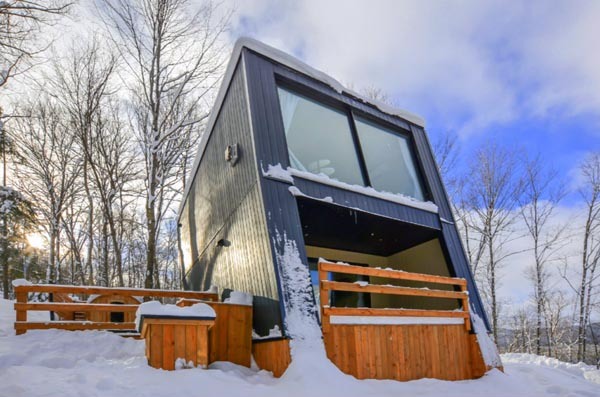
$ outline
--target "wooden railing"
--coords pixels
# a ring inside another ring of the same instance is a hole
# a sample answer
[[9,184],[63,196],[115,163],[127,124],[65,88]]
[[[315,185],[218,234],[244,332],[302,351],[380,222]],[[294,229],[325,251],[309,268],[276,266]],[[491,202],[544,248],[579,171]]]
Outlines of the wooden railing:
[[[323,331],[327,332],[330,325],[330,316],[341,316],[424,317],[462,318],[468,332],[471,328],[469,309],[467,283],[466,279],[447,277],[394,270],[356,266],[325,261],[319,261],[318,268],[320,291],[321,313]],[[431,298],[456,299],[461,301],[461,310],[398,309],[378,308],[358,308],[330,307],[329,291],[338,291],[424,297]],[[335,273],[376,277],[397,280],[412,281],[453,286],[459,289],[458,291],[386,285],[378,285],[367,283],[360,283],[329,281],[328,273]]]
[[[84,296],[99,295],[144,298],[175,298],[194,299],[217,302],[219,297],[216,293],[188,291],[145,289],[96,287],[92,286],[76,286],[42,284],[20,285],[14,287],[16,302],[14,306],[16,313],[16,320],[14,326],[17,335],[25,333],[27,330],[38,329],[91,330],[108,330],[135,331],[135,323],[130,321],[126,322],[114,322],[79,320],[75,321],[57,321],[27,322],[27,311],[44,311],[60,313],[88,313],[103,312],[136,313],[139,304],[104,304],[69,301],[68,294],[80,294]],[[61,298],[59,302],[29,302],[29,293],[48,293]]]

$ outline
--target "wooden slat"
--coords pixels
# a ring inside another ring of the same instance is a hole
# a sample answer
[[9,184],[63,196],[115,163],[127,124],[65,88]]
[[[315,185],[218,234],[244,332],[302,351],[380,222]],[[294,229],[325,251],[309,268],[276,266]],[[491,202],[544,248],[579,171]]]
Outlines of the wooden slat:
[[102,304],[80,303],[59,303],[45,302],[39,303],[14,303],[14,310],[43,311],[79,312],[90,312],[94,311],[107,312],[136,312],[139,306],[140,305],[118,304]]
[[161,368],[162,362],[162,355],[163,351],[162,347],[163,339],[163,328],[162,324],[148,324],[150,338],[146,342],[149,346],[149,363],[152,367],[157,368]]
[[197,335],[195,326],[189,325],[185,325],[185,337],[186,335],[185,344],[185,354],[186,362],[190,361],[195,362],[196,353],[197,349]]
[[[182,325],[165,324],[161,326],[163,327],[162,334],[162,364],[161,368],[167,370],[175,370],[175,348],[174,331],[174,327],[182,327]],[[157,326],[156,324],[153,324],[153,328]]]
[[185,325],[211,326],[214,324],[214,320],[195,319],[175,318],[144,318],[143,322],[144,325],[149,324],[174,325]]
[[[216,317],[214,325],[209,332],[209,341],[210,347],[209,351],[211,363],[215,361],[227,361],[250,368],[252,353],[252,306],[219,302],[204,302],[215,310]],[[183,306],[188,306],[198,302],[196,301],[182,299],[176,305]]]
[[433,310],[401,309],[390,309],[368,308],[356,308],[334,307],[327,308],[324,308],[324,313],[328,316],[332,315],[351,316],[365,316],[416,317],[438,317],[461,318],[468,318],[469,314],[465,312],[461,311]]
[[14,326],[16,331],[23,330],[37,330],[52,329],[75,330],[135,330],[135,323],[122,323],[100,322],[88,322],[66,321],[31,322],[26,322],[16,321]]
[[209,334],[208,326],[197,326],[196,329],[197,335],[196,358],[195,364],[202,368],[206,368],[209,363]]
[[359,284],[346,282],[328,281],[321,281],[324,289],[335,291],[358,292],[374,293],[396,295],[413,296],[461,299],[465,296],[465,292],[425,289],[396,286],[378,285],[369,284],[364,286]]
[[[18,303],[22,304],[26,303],[28,299],[28,295],[26,292],[22,292],[18,291],[15,286],[15,296]],[[19,309],[19,310],[15,309],[16,311],[16,322],[27,322],[27,311]],[[26,332],[26,328],[17,328],[15,324],[16,335],[22,334]]]
[[93,294],[117,294],[125,296],[156,297],[186,298],[191,299],[197,299],[213,301],[218,301],[218,294],[214,293],[193,291],[163,290],[154,289],[120,288],[101,287],[91,286],[73,286],[45,284],[35,284],[31,285],[22,285],[14,287],[15,293],[27,293],[31,292],[54,293]]
[[[318,267],[320,272],[332,272],[357,275],[363,275],[402,280],[415,281],[461,286],[467,283],[465,279],[440,276],[408,272],[389,269],[381,269],[343,264],[338,264],[330,262],[320,261]],[[327,279],[320,276],[322,281],[323,280]]]
[[426,377],[449,380],[471,379],[482,376],[486,369],[482,364],[481,354],[474,335],[470,334],[460,325],[340,325],[332,324],[329,333],[323,336],[328,358],[344,372],[360,379],[394,379],[404,381]]
[[280,340],[256,342],[252,344],[252,354],[259,368],[273,372],[274,377],[280,377],[285,372],[291,361],[290,347],[288,339],[280,339]]
[[470,308],[469,310],[469,305],[468,290],[466,285],[462,285],[464,286],[461,286],[461,291],[465,293],[465,295],[462,299],[462,308],[465,313],[467,313],[467,317],[465,323],[465,327],[467,331],[471,331],[471,327],[470,316],[468,315]]
[[186,355],[186,325],[178,325],[174,327],[174,341],[176,342],[174,348],[174,353],[175,359],[181,358],[185,359]]

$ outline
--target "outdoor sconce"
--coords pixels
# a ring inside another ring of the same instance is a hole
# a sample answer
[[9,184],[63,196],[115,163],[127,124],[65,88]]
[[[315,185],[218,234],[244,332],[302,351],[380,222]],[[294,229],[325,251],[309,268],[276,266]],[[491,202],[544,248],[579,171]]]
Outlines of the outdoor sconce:
[[225,160],[230,163],[232,167],[236,164],[239,158],[239,150],[237,142],[236,144],[230,145],[227,146],[225,152]]
[[231,243],[229,240],[225,239],[220,239],[219,241],[218,239],[217,246],[220,247],[228,247],[232,244]]

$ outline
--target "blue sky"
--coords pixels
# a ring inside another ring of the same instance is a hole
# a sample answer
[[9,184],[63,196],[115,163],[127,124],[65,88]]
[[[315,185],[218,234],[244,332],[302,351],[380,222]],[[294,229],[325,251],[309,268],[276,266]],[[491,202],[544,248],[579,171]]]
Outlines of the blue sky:
[[[533,153],[538,153],[568,181],[576,181],[577,165],[588,152],[600,150],[600,35],[600,2],[591,1],[547,2],[457,1],[453,2],[379,1],[286,1],[257,0],[232,2],[236,10],[230,34],[231,41],[240,36],[251,36],[292,54],[354,88],[373,86],[388,92],[398,106],[425,117],[429,135],[434,139],[445,131],[458,133],[462,153],[467,157],[475,146],[489,139]],[[564,200],[566,205],[576,205],[579,195],[571,194]]]

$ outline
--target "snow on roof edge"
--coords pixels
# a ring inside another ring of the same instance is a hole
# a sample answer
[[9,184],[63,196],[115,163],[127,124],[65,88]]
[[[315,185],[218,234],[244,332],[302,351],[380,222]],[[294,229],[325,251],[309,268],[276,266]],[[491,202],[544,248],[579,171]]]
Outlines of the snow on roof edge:
[[339,93],[348,95],[366,104],[372,105],[381,111],[390,115],[399,117],[414,124],[425,127],[425,122],[423,118],[411,112],[388,105],[376,100],[371,99],[344,86],[337,80],[329,75],[310,66],[299,59],[282,51],[257,40],[247,37],[241,37],[236,42],[236,47],[246,48],[263,55],[272,60],[328,85]]
[[370,104],[384,113],[401,118],[424,128],[425,124],[424,120],[419,116],[404,110],[394,108],[378,101],[372,100],[345,87],[334,78],[308,65],[302,61],[282,51],[250,37],[240,37],[236,41],[216,98],[211,111],[204,133],[201,138],[187,185],[185,186],[184,191],[177,214],[178,223],[181,216],[202,157],[218,115],[228,89],[242,52],[243,48],[251,50],[287,67],[328,85],[338,92],[354,98],[366,104]]

